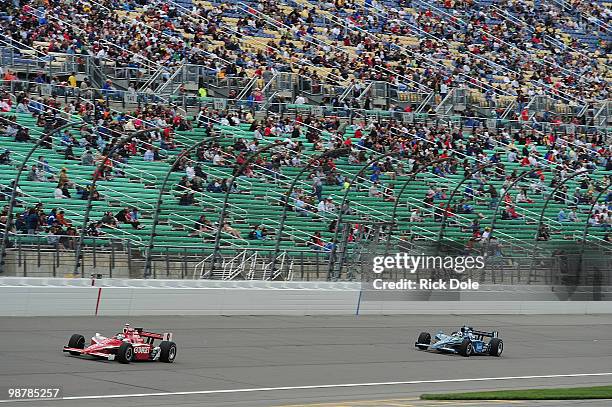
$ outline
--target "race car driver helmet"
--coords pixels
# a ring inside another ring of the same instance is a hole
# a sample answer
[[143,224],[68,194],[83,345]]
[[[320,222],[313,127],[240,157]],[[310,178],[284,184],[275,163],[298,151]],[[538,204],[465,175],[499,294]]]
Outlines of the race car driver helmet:
[[472,332],[472,328],[468,326],[463,326],[461,329],[461,333],[465,335],[470,333]]

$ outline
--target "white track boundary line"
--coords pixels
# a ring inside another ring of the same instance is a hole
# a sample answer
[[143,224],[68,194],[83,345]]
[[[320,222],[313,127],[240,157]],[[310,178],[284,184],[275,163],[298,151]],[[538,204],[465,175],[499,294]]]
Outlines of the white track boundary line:
[[[78,400],[112,399],[167,396],[198,395],[208,395],[276,391],[322,389],[366,387],[401,385],[448,383],[477,382],[515,380],[538,379],[564,378],[581,377],[612,376],[612,372],[604,373],[586,373],[520,376],[493,377],[477,378],[445,379],[420,380],[410,381],[379,382],[361,383],[335,384],[295,386],[232,389],[167,392],[102,395],[80,396],[70,396],[57,399],[47,399],[47,401]],[[5,403],[31,401],[41,401],[45,399],[22,399],[20,400],[0,400],[0,403]]]

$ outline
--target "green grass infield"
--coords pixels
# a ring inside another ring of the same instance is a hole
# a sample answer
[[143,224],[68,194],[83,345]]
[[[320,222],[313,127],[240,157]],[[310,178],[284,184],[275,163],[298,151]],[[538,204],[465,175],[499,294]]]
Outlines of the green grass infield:
[[612,385],[607,386],[587,387],[565,388],[536,389],[514,390],[508,390],[477,392],[450,393],[444,394],[425,394],[421,395],[421,399],[428,400],[551,400],[606,399],[612,399]]

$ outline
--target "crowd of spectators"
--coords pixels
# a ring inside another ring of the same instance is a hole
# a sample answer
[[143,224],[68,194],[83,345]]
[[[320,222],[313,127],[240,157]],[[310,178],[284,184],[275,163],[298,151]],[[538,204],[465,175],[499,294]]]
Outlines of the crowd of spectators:
[[[443,97],[455,86],[483,89],[494,107],[496,95],[509,94],[516,98],[519,114],[531,96],[547,93],[576,107],[608,98],[607,72],[598,59],[609,51],[609,41],[597,22],[609,19],[609,10],[596,3],[573,2],[571,11],[541,2],[510,1],[488,5],[462,1],[437,1],[429,9],[416,2],[397,0],[395,7],[369,0],[363,6],[351,1],[322,2],[327,24],[312,4],[292,2],[285,6],[273,1],[259,1],[246,9],[238,4],[221,4],[217,7],[198,7],[191,12],[164,3],[160,5],[140,0],[119,3],[109,0],[91,3],[56,0],[39,5],[17,0],[5,10],[10,17],[0,22],[3,32],[20,46],[33,48],[42,56],[58,52],[94,59],[98,63],[113,61],[116,66],[142,72],[151,67],[164,67],[168,79],[173,68],[183,63],[199,64],[222,80],[228,77],[270,77],[276,72],[291,71],[308,80],[313,91],[324,85],[353,86],[349,104],[367,108],[371,97],[359,98],[370,80],[388,81],[399,90],[418,90],[423,86]],[[175,138],[175,132],[204,126],[214,135],[214,124],[233,126],[248,123],[253,137],[238,140],[228,149],[214,142],[182,157],[176,169],[186,174],[176,187],[178,203],[185,206],[199,205],[199,193],[249,193],[238,183],[206,174],[201,164],[233,168],[270,139],[283,139],[284,145],[261,157],[236,175],[279,180],[283,167],[313,164],[309,178],[310,188],[295,188],[291,197],[292,209],[302,217],[318,217],[354,211],[350,204],[338,207],[325,188],[352,188],[346,175],[337,169],[333,158],[314,163],[308,161],[311,154],[345,146],[352,147],[348,162],[361,166],[376,153],[395,152],[397,157],[372,164],[365,181],[368,197],[394,202],[394,180],[438,158],[453,158],[429,170],[441,179],[460,172],[472,179],[458,204],[445,208],[446,190],[433,186],[423,199],[423,211],[415,209],[410,221],[420,222],[430,215],[437,221],[475,212],[475,206],[487,196],[489,208],[503,207],[502,219],[522,219],[521,206],[530,203],[575,171],[584,171],[580,187],[573,195],[561,188],[554,199],[567,205],[558,215],[558,222],[575,222],[586,217],[591,225],[608,229],[611,223],[607,204],[593,202],[597,193],[610,184],[610,177],[596,180],[587,173],[598,168],[612,169],[611,146],[601,134],[551,134],[528,129],[491,131],[477,126],[468,134],[458,126],[407,123],[393,118],[387,121],[367,121],[354,125],[354,136],[347,136],[347,124],[335,118],[269,116],[257,121],[251,112],[204,108],[190,121],[174,105],[146,104],[130,112],[116,112],[103,100],[72,98],[65,103],[53,97],[36,97],[26,90],[15,95],[1,94],[1,111],[33,115],[44,132],[50,132],[77,116],[84,122],[77,132],[65,131],[45,140],[43,145],[84,166],[92,166],[92,180],[108,180],[124,176],[121,166],[131,160],[162,161],[170,150],[181,151],[187,147]],[[53,196],[58,200],[99,194],[91,185],[71,180],[66,169],[52,169],[42,155],[26,174],[29,181],[54,182]],[[49,223],[50,213],[40,208],[29,208],[17,218],[15,228],[31,234],[47,227],[51,235],[60,235],[68,225]],[[126,208],[114,215],[110,212],[89,226],[88,235],[99,236],[119,222],[141,229],[137,208]],[[0,117],[0,134],[21,142],[33,142],[38,137],[9,114]],[[234,238],[242,238],[241,232],[229,222],[216,226],[203,217],[196,221],[191,236],[211,235],[219,227]],[[507,173],[504,163],[520,163],[521,167],[534,169],[529,188],[505,191],[518,176],[516,172]],[[566,30],[595,31],[599,42],[595,45],[561,34]],[[135,133],[106,160],[105,156],[124,133]],[[592,214],[575,214],[576,204],[598,204]],[[255,225],[247,238],[266,239],[265,226]],[[89,88],[87,81],[78,82],[74,72],[67,78],[67,86]],[[472,225],[472,242],[486,236],[486,229]],[[239,40],[243,36],[263,38],[264,48]],[[9,68],[2,72],[4,80],[16,80],[15,74]],[[58,81],[40,74],[33,82]],[[0,155],[0,163],[10,164],[10,153]],[[234,26],[228,26],[225,17],[239,16]],[[312,244],[318,248],[327,246],[314,235]],[[488,180],[504,181],[501,192]],[[484,151],[501,147],[504,152],[489,155]],[[112,92],[113,83],[106,81],[102,90]],[[147,128],[156,130],[136,136],[137,131]],[[76,147],[84,149],[79,158],[73,151]],[[546,155],[538,153],[536,146],[545,147]],[[409,43],[418,35],[417,44]]]
[[[277,72],[295,72],[315,93],[324,85],[352,89],[350,97],[334,104],[369,108],[373,98],[361,95],[370,80],[385,81],[400,91],[425,89],[436,92],[442,99],[453,87],[471,87],[480,90],[492,107],[498,96],[511,96],[517,103],[516,115],[520,115],[530,98],[539,94],[546,94],[576,109],[608,98],[608,73],[604,59],[611,47],[606,28],[610,10],[596,2],[576,2],[568,9],[548,2],[506,1],[493,3],[441,0],[427,5],[419,1],[396,0],[392,7],[388,2],[366,1],[365,5],[352,1],[322,2],[319,7],[305,1],[281,3],[265,0],[247,3],[215,3],[213,7],[199,5],[188,11],[180,5],[133,0],[120,3],[110,0],[91,2],[54,0],[37,6],[24,1],[16,1],[6,9],[10,17],[0,22],[4,32],[21,47],[32,47],[42,58],[56,51],[135,71],[137,76],[152,68],[163,70],[162,79],[169,79],[174,68],[184,63],[201,65],[204,71],[222,80],[229,78],[261,77],[264,83]],[[263,101],[260,88],[256,86],[250,96],[254,101]],[[77,88],[76,77],[73,73],[66,84]],[[107,81],[102,88],[112,92],[113,85]],[[58,78],[40,78],[50,82]],[[559,120],[553,115],[545,120]]]
[[[584,171],[580,186],[571,197],[562,187],[554,199],[566,204],[569,212],[574,205],[593,203],[595,194],[610,182],[609,177],[597,180],[589,176],[589,172],[599,168],[612,169],[611,150],[601,135],[579,134],[548,134],[526,130],[493,132],[483,128],[463,129],[456,127],[414,124],[394,120],[364,122],[353,126],[354,133],[347,133],[347,125],[336,119],[309,117],[282,118],[272,115],[263,120],[254,120],[249,112],[231,112],[203,108],[192,123],[170,106],[149,105],[128,113],[113,111],[101,101],[94,106],[81,106],[79,99],[63,105],[55,100],[42,99],[34,106],[26,104],[28,111],[48,130],[66,123],[65,113],[80,115],[85,123],[76,136],[69,132],[57,133],[48,142],[47,148],[65,149],[73,145],[84,148],[82,156],[74,160],[86,166],[96,165],[92,170],[92,178],[107,179],[122,175],[121,164],[134,160],[163,160],[168,150],[188,147],[174,142],[174,130],[181,126],[204,126],[213,134],[215,123],[248,124],[254,138],[237,139],[233,145],[224,148],[211,137],[211,142],[188,154],[182,154],[175,171],[185,172],[176,188],[180,205],[198,205],[197,194],[205,191],[211,193],[249,193],[227,178],[209,177],[201,165],[232,167],[242,164],[248,154],[270,139],[284,142],[269,155],[259,157],[243,171],[242,176],[279,179],[285,166],[301,167],[309,163],[312,167],[309,178],[312,189],[296,188],[291,195],[292,209],[301,216],[323,217],[353,211],[349,203],[339,209],[325,187],[351,189],[348,177],[337,169],[333,158],[316,162],[303,162],[301,158],[330,149],[351,146],[348,163],[361,166],[376,153],[395,152],[397,159],[388,158],[372,165],[364,179],[368,196],[394,202],[394,179],[436,159],[451,157],[427,170],[443,180],[447,175],[461,173],[473,180],[466,185],[463,199],[451,208],[444,208],[447,190],[433,185],[423,199],[424,213],[417,211],[411,219],[416,223],[429,216],[440,221],[445,210],[447,218],[472,213],[476,204],[489,195],[488,207],[493,208],[499,203],[503,205],[502,219],[519,219],[524,217],[519,208],[559,183],[574,171]],[[58,199],[71,198],[74,188],[76,196],[86,198],[90,190],[71,181],[66,167],[54,172],[42,155],[27,173],[27,180],[57,183],[53,195]],[[110,212],[88,228],[89,235],[102,236],[104,228],[115,227],[118,221],[140,229],[138,212],[127,208],[113,216]],[[529,187],[503,192],[518,176],[516,170],[508,174],[504,162],[534,169]],[[157,130],[129,140],[101,165],[104,155],[117,141],[120,134],[133,132],[146,126],[155,126]],[[18,140],[19,127],[11,116],[2,116],[1,133]],[[597,206],[596,213],[589,215],[591,225],[610,225],[608,210]],[[211,235],[219,225],[198,221],[193,233]],[[239,230],[227,223],[222,226],[222,231],[236,238],[242,238]],[[489,179],[505,182],[500,192]],[[558,222],[577,221],[570,216],[566,218],[560,212]],[[16,96],[22,104],[30,98],[23,92]],[[484,232],[480,228],[472,230],[473,238],[479,238]],[[504,151],[489,155],[484,151],[500,147]],[[21,227],[24,232],[36,232],[40,227]],[[544,146],[548,152],[544,155],[539,153],[536,146]],[[39,224],[45,224],[44,216],[39,215]],[[261,230],[253,236],[266,237]],[[29,217],[29,209],[19,219]],[[311,143],[307,148],[302,139]]]

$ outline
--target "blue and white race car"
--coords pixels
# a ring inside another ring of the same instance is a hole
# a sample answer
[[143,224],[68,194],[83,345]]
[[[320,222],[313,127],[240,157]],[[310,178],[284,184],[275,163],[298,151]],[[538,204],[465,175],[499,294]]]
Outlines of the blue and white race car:
[[503,341],[498,336],[498,331],[487,332],[474,330],[472,327],[464,326],[458,331],[454,332],[450,335],[445,334],[441,331],[436,334],[432,344],[432,339],[430,334],[426,332],[421,332],[415,345],[419,350],[435,350],[444,353],[453,353],[468,357],[472,355],[480,355],[501,356],[503,349]]

